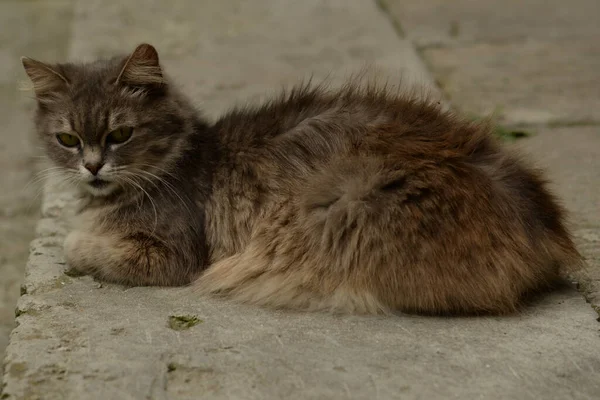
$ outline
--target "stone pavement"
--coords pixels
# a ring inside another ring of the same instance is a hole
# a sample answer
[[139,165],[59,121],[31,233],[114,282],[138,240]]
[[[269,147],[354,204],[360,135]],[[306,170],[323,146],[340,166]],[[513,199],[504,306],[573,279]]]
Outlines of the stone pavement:
[[[572,0],[566,8],[558,0],[518,2],[425,0],[318,0],[139,1],[60,0],[54,1],[0,1],[0,95],[2,180],[10,187],[2,201],[0,240],[1,293],[15,293],[15,284],[4,281],[11,264],[9,280],[16,283],[35,215],[20,208],[34,193],[14,194],[31,178],[33,146],[25,139],[32,102],[14,93],[14,77],[21,78],[17,57],[23,54],[42,59],[87,59],[129,50],[143,40],[156,45],[167,69],[212,118],[235,102],[255,101],[312,73],[317,79],[333,74],[334,81],[373,62],[392,80],[402,74],[421,84],[436,82],[451,105],[477,116],[495,111],[502,122],[532,130],[534,135],[515,143],[548,168],[556,188],[573,214],[574,231],[590,269],[578,279],[589,301],[595,302],[600,278],[600,180],[599,89],[598,6],[595,0]],[[598,316],[575,289],[567,288],[537,300],[521,314],[506,318],[336,317],[327,315],[277,312],[236,305],[221,301],[184,297],[179,289],[127,288],[94,282],[91,278],[66,276],[60,245],[65,232],[61,215],[69,205],[69,196],[47,186],[17,310],[17,324],[7,349],[2,399],[277,399],[281,398],[426,399],[600,399],[600,328]],[[21,134],[13,144],[12,130]]]
[[43,58],[62,59],[66,56],[66,47],[70,34],[69,26],[72,13],[72,1],[53,1],[51,5],[44,1],[0,1],[0,205],[0,359],[3,358],[9,335],[14,326],[14,311],[25,266],[29,252],[29,243],[33,239],[35,224],[39,217],[39,205],[41,186],[34,183],[34,176],[37,147],[32,143],[30,134],[32,130],[31,114],[34,108],[32,100],[19,91],[19,81],[26,78],[20,62],[20,56],[26,52]]

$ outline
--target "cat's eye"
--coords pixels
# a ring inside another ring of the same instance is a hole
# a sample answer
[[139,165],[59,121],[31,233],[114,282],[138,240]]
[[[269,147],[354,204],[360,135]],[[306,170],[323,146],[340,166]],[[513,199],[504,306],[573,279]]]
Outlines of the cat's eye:
[[75,147],[79,145],[80,144],[80,140],[77,136],[66,133],[60,133],[56,135],[58,142],[62,145],[66,147]]
[[112,144],[118,144],[123,143],[130,139],[132,135],[133,131],[133,128],[119,128],[109,133],[106,139],[106,142]]

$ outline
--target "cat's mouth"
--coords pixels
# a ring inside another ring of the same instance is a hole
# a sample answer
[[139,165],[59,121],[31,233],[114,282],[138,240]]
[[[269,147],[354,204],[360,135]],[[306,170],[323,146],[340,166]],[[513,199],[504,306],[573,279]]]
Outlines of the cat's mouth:
[[86,182],[86,187],[88,192],[92,194],[93,196],[102,197],[110,195],[116,188],[115,182],[98,178],[94,178],[93,180]]
[[110,182],[100,179],[96,178],[91,181],[87,183],[92,187],[96,189],[102,189],[107,187],[110,183]]

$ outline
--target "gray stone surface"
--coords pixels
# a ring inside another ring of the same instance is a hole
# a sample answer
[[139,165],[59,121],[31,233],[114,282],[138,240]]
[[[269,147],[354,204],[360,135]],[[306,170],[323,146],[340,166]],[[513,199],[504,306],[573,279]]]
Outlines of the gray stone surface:
[[256,1],[230,0],[221,2],[205,1],[178,1],[167,4],[161,0],[143,1],[143,11],[138,1],[128,2],[90,0],[77,2],[71,56],[83,59],[91,59],[133,49],[136,44],[145,41],[155,44],[168,70],[209,115],[213,116],[238,102],[261,99],[283,87],[314,77],[315,82],[329,77],[334,84],[344,77],[372,65],[376,66],[382,76],[390,78],[392,83],[401,78],[422,85],[431,85],[430,77],[410,43],[397,38],[393,28],[373,2],[360,0]]
[[[595,314],[575,291],[566,289],[535,303],[521,315],[507,318],[446,319],[403,316],[390,318],[374,317],[335,317],[319,314],[279,313],[210,300],[200,300],[178,289],[122,288],[110,285],[100,288],[89,278],[69,278],[62,275],[61,250],[54,243],[55,221],[50,217],[40,223],[40,237],[34,244],[28,287],[33,295],[22,296],[19,306],[19,327],[14,331],[10,347],[6,378],[8,398],[49,399],[278,399],[282,398],[427,399],[593,399],[600,391],[600,348]],[[171,315],[194,315],[203,321],[187,330],[177,332],[167,326]],[[46,205],[62,201],[49,197]],[[51,216],[55,210],[49,209],[44,213]]]
[[[18,326],[12,333],[7,353],[2,399],[276,399],[280,398],[435,399],[595,399],[600,397],[600,337],[597,316],[576,291],[568,287],[535,301],[520,314],[505,318],[341,317],[327,315],[276,312],[199,298],[182,289],[132,288],[101,284],[88,277],[67,277],[61,247],[65,231],[62,215],[69,210],[69,196],[48,185],[26,272],[24,292],[18,303]],[[385,14],[372,2],[357,0],[258,1],[196,2],[191,0],[130,2],[79,0],[76,5],[69,57],[86,59],[128,50],[142,40],[156,44],[168,69],[212,117],[236,101],[255,100],[312,73],[318,78],[334,72],[334,81],[370,62],[376,62],[392,80],[402,72],[418,82],[430,82],[428,74],[408,42],[398,38]],[[596,229],[594,189],[584,189],[597,176],[594,128],[547,129],[520,144],[550,166],[558,188],[575,215],[578,237],[594,240]],[[168,326],[171,315],[198,317],[198,324],[180,332]],[[581,140],[568,144],[569,134]],[[576,154],[581,164],[567,159]],[[493,67],[485,70],[494,77]]]
[[563,201],[565,207],[570,210],[573,225],[581,229],[600,228],[600,126],[583,126],[581,127],[561,127],[557,128],[539,127],[533,132],[532,136],[517,142],[518,147],[534,156],[538,165],[546,170],[554,190]]
[[554,40],[558,38],[597,38],[600,33],[600,26],[597,22],[597,17],[600,13],[600,3],[596,0],[570,0],[567,5],[563,0],[451,0],[379,0],[401,24],[406,35],[419,46],[433,46],[454,45],[459,43],[490,42],[516,42],[529,39]]
[[481,43],[467,46],[424,49],[423,54],[442,89],[453,104],[466,112],[478,115],[488,115],[496,110],[501,122],[516,124],[587,124],[600,122],[600,98],[598,94],[600,85],[600,43],[595,37],[590,39],[541,41],[535,40],[505,44]]
[[[39,197],[40,185],[33,182],[35,168],[34,164],[36,149],[30,141],[32,101],[19,92],[19,80],[26,78],[18,58],[25,52],[30,52],[45,58],[64,57],[66,42],[70,34],[68,29],[71,7],[70,1],[55,1],[51,2],[39,1],[1,1],[0,6],[0,204],[0,360],[3,356],[9,333],[14,326],[14,310],[25,265],[29,251],[29,243],[33,238],[35,223],[39,216]],[[58,43],[50,48],[47,42]],[[0,365],[0,377],[3,369]]]
[[540,127],[535,135],[521,141],[516,145],[536,157],[537,163],[547,171],[554,190],[564,202],[564,206],[570,211],[573,232],[580,251],[586,259],[587,269],[576,275],[581,289],[600,315],[600,133],[600,127],[596,126],[570,127],[554,128]]
[[597,16],[600,12],[600,2],[593,0],[574,0],[567,6],[561,0],[509,0],[500,2],[492,0],[473,1],[467,0],[446,1],[442,0],[381,0],[382,4],[395,18],[407,38],[419,47],[436,80],[451,103],[464,111],[478,115],[496,112],[502,122],[513,124],[587,124],[600,122],[598,87],[600,87],[600,43],[597,39],[600,32]]

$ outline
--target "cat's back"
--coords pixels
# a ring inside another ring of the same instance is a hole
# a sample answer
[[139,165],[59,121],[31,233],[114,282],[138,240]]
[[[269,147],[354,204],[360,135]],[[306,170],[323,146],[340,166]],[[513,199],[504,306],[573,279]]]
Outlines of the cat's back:
[[403,228],[413,233],[412,239],[419,241],[428,231],[452,231],[456,225],[470,225],[475,243],[488,231],[498,232],[511,224],[513,232],[521,231],[524,241],[536,240],[549,232],[566,248],[572,247],[563,224],[563,211],[547,188],[542,174],[493,138],[490,124],[474,122],[442,109],[438,102],[414,96],[414,92],[393,92],[377,86],[348,86],[334,91],[321,87],[300,86],[261,107],[233,110],[215,125],[226,150],[223,185],[240,200],[250,200],[248,210],[259,210],[290,201],[308,218],[322,219],[324,209],[330,217],[332,207],[364,216],[374,224],[373,214],[383,218],[380,224],[392,217],[403,221]]
[[[238,274],[244,289],[236,292],[239,299],[263,304],[373,312],[383,309],[428,312],[505,313],[515,310],[523,294],[546,287],[558,277],[560,267],[578,264],[578,254],[564,226],[564,214],[538,173],[497,143],[486,125],[474,123],[441,110],[437,103],[402,94],[397,94],[378,88],[355,89],[350,86],[337,92],[303,87],[258,108],[233,111],[216,124],[224,152],[217,204],[233,204],[213,210],[218,240],[224,243],[217,254],[240,254],[246,265],[253,265],[251,272]],[[221,272],[216,267],[203,281],[208,288]],[[223,232],[237,232],[236,240],[223,240]],[[279,288],[275,294],[263,288]]]
[[329,89],[323,86],[299,86],[260,106],[240,108],[235,109],[220,119],[215,126],[228,159],[232,160],[242,154],[245,161],[273,162],[272,166],[281,165],[291,168],[326,163],[335,158],[361,154],[406,162],[418,159],[438,160],[469,156],[481,148],[491,146],[488,127],[459,118],[453,114],[442,110],[439,102],[423,97],[416,96],[410,91],[403,93],[376,86],[353,86],[349,84],[341,89]]

